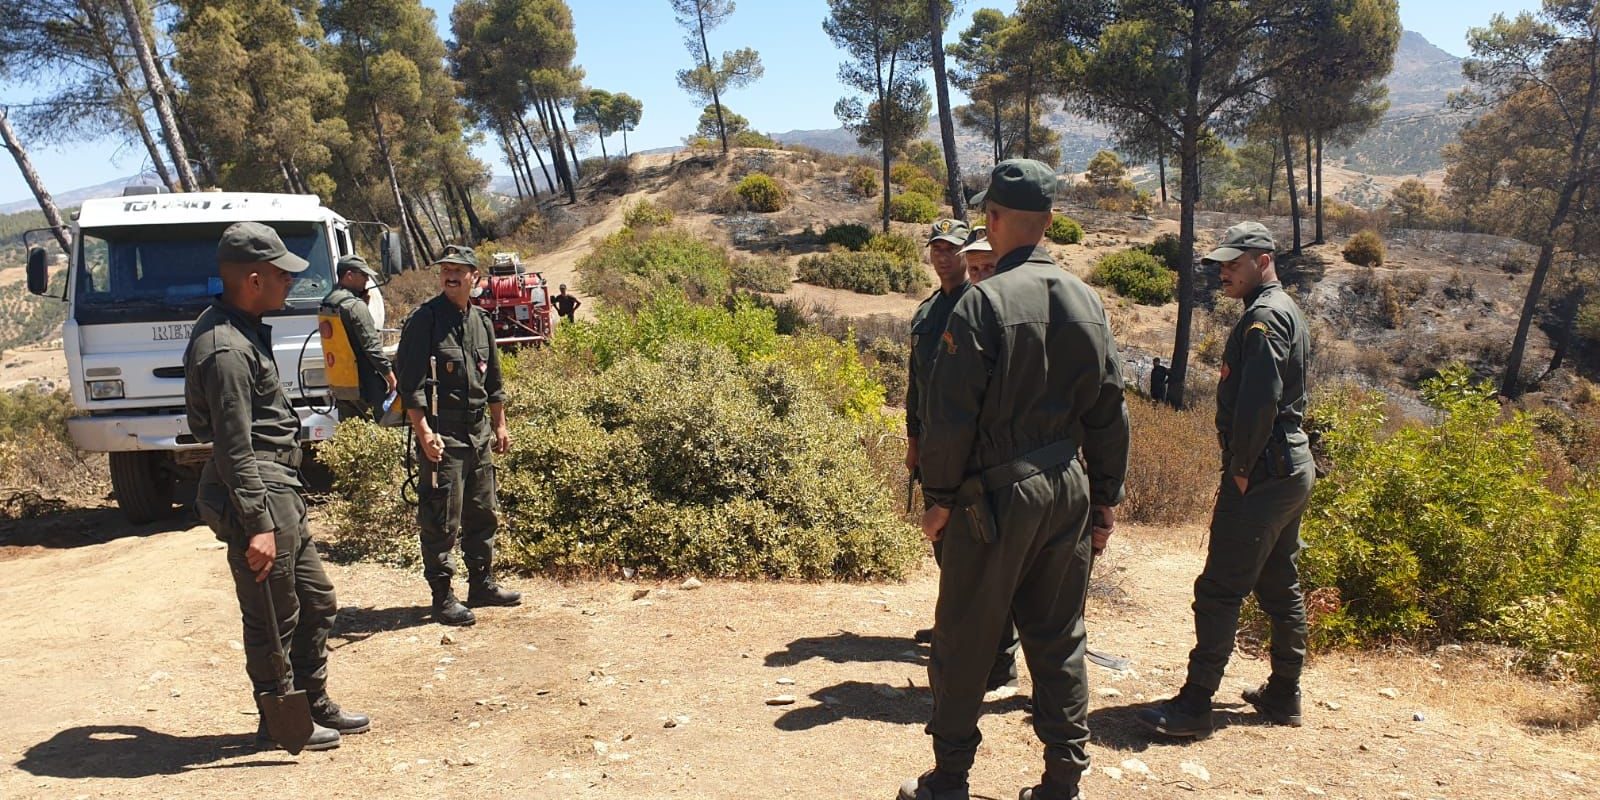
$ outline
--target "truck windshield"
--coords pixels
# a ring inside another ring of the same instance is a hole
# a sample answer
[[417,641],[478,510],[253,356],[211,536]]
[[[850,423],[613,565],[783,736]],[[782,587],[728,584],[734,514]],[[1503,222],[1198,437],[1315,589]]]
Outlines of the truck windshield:
[[[228,222],[185,225],[131,226],[83,229],[74,283],[75,315],[79,322],[108,321],[140,321],[152,319],[193,319],[220,289],[216,257],[217,243]],[[297,311],[314,310],[332,285],[332,272],[325,225],[312,222],[271,222],[289,250],[310,262],[309,268],[296,277],[288,299],[288,308]]]

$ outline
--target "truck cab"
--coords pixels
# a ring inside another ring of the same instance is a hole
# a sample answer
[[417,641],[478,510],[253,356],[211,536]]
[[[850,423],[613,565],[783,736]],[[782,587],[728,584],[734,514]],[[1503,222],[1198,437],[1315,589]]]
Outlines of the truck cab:
[[[329,394],[317,324],[318,302],[333,288],[336,259],[355,252],[349,222],[312,195],[206,192],[135,195],[85,201],[74,219],[63,299],[70,304],[62,339],[76,414],[67,421],[71,438],[80,450],[107,453],[116,503],[134,523],[163,518],[192,497],[192,484],[211,449],[191,435],[185,414],[183,357],[194,321],[221,290],[215,249],[223,230],[236,221],[261,222],[276,229],[289,249],[311,265],[296,278],[285,309],[267,315],[280,380],[301,421],[300,439],[305,447],[331,436],[337,420]],[[30,253],[29,284],[36,293],[46,292],[42,249]],[[385,320],[381,292],[370,291],[372,315],[381,329]]]

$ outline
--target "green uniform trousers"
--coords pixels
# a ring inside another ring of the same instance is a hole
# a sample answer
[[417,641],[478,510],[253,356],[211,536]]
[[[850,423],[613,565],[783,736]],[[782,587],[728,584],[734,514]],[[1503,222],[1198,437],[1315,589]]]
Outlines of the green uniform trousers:
[[1008,612],[1013,616],[1033,683],[1034,729],[1045,746],[1045,772],[1062,785],[1075,785],[1088,765],[1087,684],[1084,614],[1092,555],[1087,478],[1076,460],[988,493],[995,520],[996,542],[985,545],[962,509],[955,509],[944,533],[939,595],[936,607],[930,670],[934,707],[926,732],[933,737],[936,765],[947,772],[967,773],[982,737],[977,725],[987,678],[1006,630]]
[[201,488],[197,505],[202,517],[227,546],[227,558],[242,616],[246,671],[257,692],[275,690],[281,677],[279,655],[286,648],[296,688],[320,692],[327,680],[327,638],[334,624],[338,607],[334,591],[309,531],[304,500],[295,488],[267,483],[266,504],[276,530],[276,558],[266,583],[273,597],[281,641],[272,641],[267,603],[244,554],[253,531],[244,531],[219,490],[226,491],[220,484]]
[[1213,695],[1220,686],[1225,667],[1234,648],[1242,603],[1253,591],[1263,612],[1271,619],[1271,672],[1276,679],[1298,685],[1306,653],[1307,622],[1296,565],[1301,547],[1300,525],[1315,479],[1314,464],[1308,447],[1290,449],[1288,474],[1271,475],[1265,457],[1253,468],[1246,494],[1241,496],[1231,476],[1223,476],[1210,527],[1210,538],[1206,564],[1194,587],[1195,647],[1190,654],[1187,684]]
[[[1002,636],[997,647],[993,663],[986,681],[986,687],[997,687],[1012,683],[1017,680],[1016,654],[1020,643],[1014,620],[1008,611]],[[933,550],[936,563],[942,567],[943,559],[944,541],[933,542]]]
[[[493,538],[498,526],[495,471],[488,438],[484,438],[479,446],[447,446],[439,463],[435,464],[419,454],[420,472],[418,516],[424,576],[430,584],[449,582],[455,574],[452,551],[458,539],[470,578],[481,579],[488,577],[493,561]],[[432,485],[437,474],[437,486]]]

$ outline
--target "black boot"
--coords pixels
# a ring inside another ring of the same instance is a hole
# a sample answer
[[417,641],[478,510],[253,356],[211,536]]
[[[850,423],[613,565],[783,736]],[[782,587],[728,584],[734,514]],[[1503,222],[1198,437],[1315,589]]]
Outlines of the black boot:
[[475,624],[475,617],[472,611],[460,602],[453,593],[448,582],[432,584],[433,597],[432,610],[434,620],[440,624],[450,626],[469,626]]
[[1257,712],[1272,723],[1296,727],[1300,727],[1303,723],[1301,692],[1297,686],[1288,682],[1270,679],[1255,690],[1245,690],[1242,694],[1243,699],[1254,707]]
[[[325,751],[335,749],[340,746],[341,736],[339,731],[314,722],[311,736],[303,749],[307,751]],[[267,750],[283,749],[270,735],[263,720],[258,725],[255,742],[258,749]]]
[[367,732],[371,726],[369,716],[346,712],[330,699],[325,692],[308,692],[313,720],[319,725],[336,730],[341,734],[353,734]]
[[1018,800],[1079,800],[1080,796],[1076,785],[1064,786],[1045,777],[1039,785],[1029,788],[1022,789],[1019,793]]
[[521,602],[521,593],[501,587],[486,571],[482,576],[473,576],[469,583],[467,605],[473,607],[496,606],[505,607],[518,606]]
[[914,779],[907,780],[899,789],[898,800],[969,800],[970,796],[966,774],[951,773],[935,768]]
[[1139,712],[1135,719],[1147,728],[1168,736],[1201,739],[1210,736],[1214,729],[1210,698],[1186,685],[1175,698],[1156,706]]

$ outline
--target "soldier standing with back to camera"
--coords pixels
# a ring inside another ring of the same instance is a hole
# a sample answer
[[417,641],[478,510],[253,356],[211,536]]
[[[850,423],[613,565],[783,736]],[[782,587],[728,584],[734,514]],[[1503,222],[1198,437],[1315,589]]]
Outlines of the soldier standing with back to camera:
[[[421,305],[405,322],[397,354],[399,391],[420,453],[418,518],[425,578],[432,592],[432,615],[441,625],[473,625],[476,618],[468,606],[516,606],[522,595],[498,586],[493,577],[493,538],[498,526],[494,456],[508,451],[510,439],[505,417],[500,361],[489,314],[470,303],[470,294],[478,279],[478,264],[471,249],[452,245],[437,263],[442,293]],[[453,594],[454,567],[452,550],[460,539],[469,588],[465,606]],[[430,418],[429,390],[437,396],[437,418]]]
[[1099,295],[1053,261],[1041,241],[1049,224],[1057,182],[1053,169],[1038,161],[1018,158],[995,165],[987,191],[973,202],[987,211],[989,243],[1000,256],[994,275],[971,287],[955,304],[940,342],[923,410],[920,465],[931,506],[922,518],[924,535],[944,547],[929,672],[935,705],[926,732],[932,736],[936,768],[900,786],[900,800],[968,800],[968,775],[982,737],[977,724],[994,650],[1005,634],[1007,614],[1013,614],[1033,680],[1034,728],[1045,747],[1043,776],[1037,785],[1021,790],[1020,800],[1075,800],[1088,757],[1086,644],[1083,616],[1093,552],[1103,546],[1114,525],[1113,507],[1122,500],[1129,436],[1118,353]]
[[[909,361],[909,377],[906,402],[907,446],[906,466],[914,476],[919,474],[919,441],[922,431],[922,409],[929,392],[929,381],[943,332],[952,309],[971,284],[967,281],[967,268],[958,251],[971,236],[968,225],[960,220],[940,219],[933,223],[927,244],[929,261],[939,281],[939,286],[918,308],[913,316],[911,328],[913,343]],[[989,692],[1014,691],[1017,684],[1015,655],[1018,644],[1015,629],[1007,619],[1008,634],[1000,642],[986,687]],[[932,629],[916,631],[915,641],[925,643],[932,642]],[[933,545],[936,562],[942,562],[943,544],[937,541]]]
[[1207,562],[1193,589],[1196,644],[1190,655],[1186,682],[1176,697],[1137,715],[1141,724],[1168,736],[1203,738],[1214,731],[1211,703],[1233,649],[1243,599],[1253,592],[1271,621],[1271,676],[1260,688],[1245,691],[1242,697],[1269,721],[1298,727],[1303,719],[1299,683],[1306,650],[1307,621],[1297,570],[1300,522],[1315,480],[1313,457],[1301,424],[1306,407],[1309,331],[1301,311],[1279,283],[1274,261],[1275,241],[1265,225],[1247,221],[1228,229],[1222,244],[1203,259],[1203,264],[1219,268],[1223,293],[1244,302],[1245,309],[1226,342],[1217,399],[1216,421],[1224,470],[1211,523]]
[[[184,356],[186,413],[190,431],[197,440],[213,445],[211,455],[202,468],[196,499],[197,512],[227,548],[227,559],[242,617],[246,670],[256,692],[274,692],[281,680],[275,657],[286,650],[295,688],[306,692],[315,725],[305,750],[328,750],[339,746],[341,734],[361,733],[371,728],[368,716],[345,712],[327,696],[327,641],[338,607],[333,588],[311,537],[298,469],[302,453],[298,439],[301,423],[283,390],[272,349],[271,328],[263,322],[263,314],[283,309],[296,276],[308,267],[308,262],[287,250],[277,232],[267,225],[246,222],[232,225],[221,236],[217,257],[224,291],[196,321]],[[274,748],[263,719],[257,733],[258,744]],[[272,641],[269,607],[275,610],[281,641]],[[262,590],[273,594],[270,607]]]

